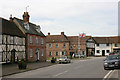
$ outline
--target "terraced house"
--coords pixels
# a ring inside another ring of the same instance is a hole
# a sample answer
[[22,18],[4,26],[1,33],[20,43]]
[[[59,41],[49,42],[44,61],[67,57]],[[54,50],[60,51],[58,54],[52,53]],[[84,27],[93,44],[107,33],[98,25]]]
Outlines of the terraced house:
[[13,21],[21,31],[25,34],[25,38],[26,50],[26,59],[29,61],[46,61],[46,51],[45,47],[46,43],[45,36],[42,32],[40,26],[32,23],[30,22],[29,21],[29,17],[30,17],[28,13],[29,12],[24,12],[23,16],[23,20],[21,19],[15,18],[17,17],[12,18]]
[[61,35],[51,35],[49,32],[48,35],[46,37],[46,54],[47,58],[54,57],[68,56],[70,56],[69,53],[69,41],[67,37],[64,33],[65,32],[61,32]]
[[0,18],[0,62],[5,63],[14,63],[21,59],[25,58],[26,54],[25,56],[25,34],[11,21],[12,19],[10,16],[10,21],[2,18]]

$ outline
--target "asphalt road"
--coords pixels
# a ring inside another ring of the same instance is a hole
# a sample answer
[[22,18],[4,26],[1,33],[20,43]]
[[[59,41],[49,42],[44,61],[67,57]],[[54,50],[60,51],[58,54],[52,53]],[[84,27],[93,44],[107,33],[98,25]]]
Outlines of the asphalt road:
[[[72,62],[68,64],[59,64],[51,66],[38,69],[26,72],[21,73],[8,76],[4,77],[7,78],[103,78],[109,73],[110,73],[111,70],[104,70],[103,65],[103,63],[104,57],[93,57],[95,58],[84,60],[72,60]],[[116,74],[115,77],[117,77]]]

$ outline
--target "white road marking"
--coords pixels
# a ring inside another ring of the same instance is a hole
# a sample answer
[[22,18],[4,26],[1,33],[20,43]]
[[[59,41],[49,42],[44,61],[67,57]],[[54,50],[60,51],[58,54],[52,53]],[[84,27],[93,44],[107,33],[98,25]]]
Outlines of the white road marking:
[[60,73],[56,75],[55,76],[55,77],[65,73],[69,71],[65,71]]
[[106,80],[113,71],[112,69],[111,71],[110,71],[104,76],[103,80]]

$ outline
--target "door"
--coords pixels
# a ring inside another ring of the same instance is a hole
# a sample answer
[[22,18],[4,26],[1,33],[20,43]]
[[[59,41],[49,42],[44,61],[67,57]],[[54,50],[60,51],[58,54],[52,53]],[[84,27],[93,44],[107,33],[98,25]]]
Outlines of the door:
[[15,63],[15,54],[16,50],[14,48],[11,52],[11,62],[14,63]]
[[102,50],[102,56],[105,56],[105,50]]

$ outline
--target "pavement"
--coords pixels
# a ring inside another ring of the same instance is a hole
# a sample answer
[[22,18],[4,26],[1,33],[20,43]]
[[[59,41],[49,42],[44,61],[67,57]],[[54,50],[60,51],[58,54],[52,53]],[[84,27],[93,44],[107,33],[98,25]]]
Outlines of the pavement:
[[47,67],[52,65],[56,65],[55,64],[50,62],[51,61],[46,61],[48,62],[38,62],[28,63],[27,65],[27,69],[20,70],[18,67],[18,66],[17,62],[16,64],[3,64],[2,67],[2,76],[6,76],[14,74],[28,71],[33,70],[40,68]]

